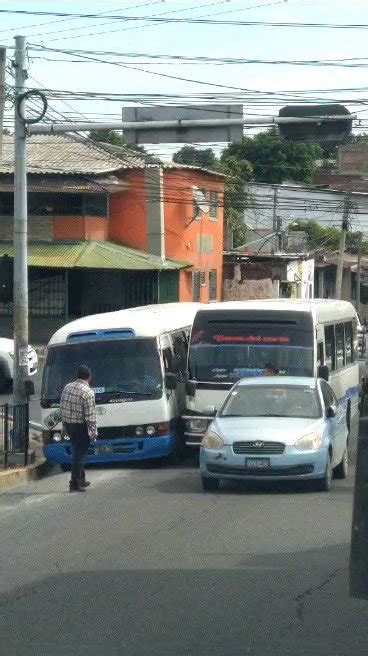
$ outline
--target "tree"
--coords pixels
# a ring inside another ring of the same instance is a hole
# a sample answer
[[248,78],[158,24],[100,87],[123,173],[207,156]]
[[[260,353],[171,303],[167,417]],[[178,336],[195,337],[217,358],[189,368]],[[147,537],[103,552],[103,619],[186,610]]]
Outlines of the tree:
[[121,131],[107,130],[91,130],[89,133],[89,138],[97,142],[110,143],[108,144],[120,146],[124,145],[123,136]]
[[278,184],[287,179],[297,181],[309,183],[313,182],[316,165],[316,160],[322,158],[322,149],[316,144],[306,144],[286,141],[282,141],[277,130],[273,128],[267,131],[259,133],[253,137],[243,137],[241,144],[231,144],[223,153],[221,159],[226,159],[230,156],[242,161],[248,161],[253,167],[254,180],[265,183]]
[[211,148],[205,149],[198,149],[192,146],[187,145],[182,147],[179,151],[175,153],[173,157],[173,161],[177,163],[190,165],[199,166],[203,168],[211,169],[215,168],[216,164],[216,158],[215,154]]
[[[324,228],[317,223],[312,221],[298,221],[290,227],[290,230],[304,231],[307,234],[309,250],[315,250],[320,249],[325,252],[335,252],[339,250],[341,233],[339,229],[332,227]],[[362,234],[358,232],[348,232],[346,238],[346,251],[352,253],[357,253],[358,249],[358,245]],[[362,251],[363,255],[368,255],[368,240],[362,240]]]
[[89,133],[89,138],[96,142],[101,143],[107,143],[114,146],[120,146],[136,152],[147,153],[144,147],[140,145],[130,144],[125,144],[122,132],[113,130],[91,130]]
[[246,241],[247,228],[244,219],[244,211],[248,203],[248,196],[245,190],[245,182],[252,177],[253,169],[249,162],[245,160],[240,160],[233,156],[221,157],[220,161],[216,163],[216,168],[228,176],[225,183],[224,198],[224,219],[225,225],[229,226],[232,232],[234,248],[244,245]]

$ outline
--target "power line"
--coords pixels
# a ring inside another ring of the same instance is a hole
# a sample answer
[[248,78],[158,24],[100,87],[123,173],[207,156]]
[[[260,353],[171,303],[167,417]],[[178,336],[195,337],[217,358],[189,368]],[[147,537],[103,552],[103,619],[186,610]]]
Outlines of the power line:
[[[217,25],[222,26],[226,25],[235,26],[251,26],[274,27],[326,29],[368,29],[368,24],[350,23],[331,23],[323,22],[319,23],[309,22],[283,22],[249,21],[216,20],[208,18],[206,19],[191,17],[193,18],[164,18],[153,16],[120,16],[112,14],[104,17],[117,21],[138,21],[145,20],[162,23],[183,23],[196,24]],[[15,14],[30,15],[51,16],[81,18],[96,18],[100,14],[92,13],[88,14],[78,13],[39,11],[0,9],[0,13],[5,14]],[[261,7],[266,5],[257,5]]]

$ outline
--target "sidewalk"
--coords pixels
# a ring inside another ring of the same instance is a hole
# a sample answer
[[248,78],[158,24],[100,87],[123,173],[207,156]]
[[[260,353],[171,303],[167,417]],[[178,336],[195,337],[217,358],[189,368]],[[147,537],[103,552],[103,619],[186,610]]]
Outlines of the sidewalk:
[[29,463],[27,467],[21,466],[16,466],[16,455],[9,455],[9,467],[6,469],[2,469],[4,463],[0,462],[0,492],[14,486],[24,484],[40,478],[45,475],[48,469],[48,466],[43,454],[41,441],[30,435],[30,442],[29,447],[30,451],[29,458]]

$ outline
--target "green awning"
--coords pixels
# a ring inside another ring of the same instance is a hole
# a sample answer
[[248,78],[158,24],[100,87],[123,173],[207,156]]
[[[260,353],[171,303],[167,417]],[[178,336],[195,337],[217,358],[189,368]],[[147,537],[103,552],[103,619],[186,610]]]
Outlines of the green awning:
[[[28,265],[35,267],[70,269],[96,269],[141,270],[177,270],[192,266],[186,263],[169,260],[163,261],[158,257],[145,252],[108,242],[85,241],[81,242],[29,243]],[[13,258],[14,251],[12,243],[0,242],[0,257],[6,254]]]

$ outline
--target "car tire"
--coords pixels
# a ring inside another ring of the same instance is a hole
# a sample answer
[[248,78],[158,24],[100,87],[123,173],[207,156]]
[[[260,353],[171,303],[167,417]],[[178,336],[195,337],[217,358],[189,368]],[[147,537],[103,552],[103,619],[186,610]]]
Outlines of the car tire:
[[329,454],[328,461],[326,465],[326,469],[325,474],[323,478],[318,480],[317,483],[317,490],[325,492],[329,492],[331,490],[333,473],[332,464],[332,458],[331,454]]
[[333,472],[336,479],[346,479],[348,475],[348,470],[349,466],[348,461],[348,454],[347,447],[344,452],[343,457],[341,461],[337,467],[336,466]]
[[202,476],[201,478],[203,490],[208,491],[215,491],[219,490],[221,480],[216,478],[211,478]]

